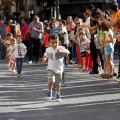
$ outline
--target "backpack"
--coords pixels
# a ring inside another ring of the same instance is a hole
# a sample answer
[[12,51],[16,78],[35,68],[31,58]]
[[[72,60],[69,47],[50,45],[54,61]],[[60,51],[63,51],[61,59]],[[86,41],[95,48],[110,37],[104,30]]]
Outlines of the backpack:
[[18,34],[17,33],[16,29],[16,25],[12,24],[10,25],[11,33],[14,35]]

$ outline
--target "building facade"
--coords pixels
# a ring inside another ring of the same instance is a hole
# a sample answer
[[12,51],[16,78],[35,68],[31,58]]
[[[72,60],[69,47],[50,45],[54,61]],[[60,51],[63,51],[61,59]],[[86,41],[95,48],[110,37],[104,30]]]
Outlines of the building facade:
[[17,16],[15,16],[17,13],[18,11],[19,15],[18,18],[24,17],[29,18],[33,15],[36,14],[38,14],[41,10],[42,12],[43,6],[43,0],[42,1],[38,0],[0,0],[0,15],[4,14],[6,17],[10,17],[9,16],[14,18]]
[[[20,12],[19,18],[23,17],[30,18],[35,14],[39,15],[41,19],[49,19],[50,17],[54,17],[56,18],[57,14],[56,16],[57,12],[56,1],[59,1],[59,13],[61,17],[62,18],[66,18],[66,16],[70,15],[74,17],[75,16],[80,12],[81,12],[85,11],[85,7],[86,5],[91,3],[95,5],[95,6],[100,8],[101,9],[105,10],[107,8],[106,5],[107,1],[108,2],[112,0],[0,0],[0,14],[4,14],[8,17],[9,16],[15,17],[16,16],[12,13],[19,12]],[[119,4],[120,6],[120,0],[116,0]]]
[[62,17],[62,18],[66,18],[66,16],[71,15],[75,17],[75,16],[81,12],[84,12],[85,11],[85,7],[87,4],[91,4],[91,3],[95,5],[97,8],[99,6],[100,9],[104,9],[102,8],[103,4],[103,0],[60,0],[60,13]]

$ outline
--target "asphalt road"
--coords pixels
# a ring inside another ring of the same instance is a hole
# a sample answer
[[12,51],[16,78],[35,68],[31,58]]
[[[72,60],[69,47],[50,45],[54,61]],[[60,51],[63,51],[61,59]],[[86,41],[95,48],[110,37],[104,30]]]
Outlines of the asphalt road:
[[[51,100],[47,100],[45,94],[47,90],[46,65],[37,64],[29,65],[25,61],[23,65],[23,71],[21,79],[17,78],[16,74],[12,73],[8,71],[7,62],[2,60],[0,60],[0,120],[120,120],[120,84],[115,81],[115,78],[107,80],[96,78],[95,75],[90,75],[86,72],[82,73],[79,72],[78,68],[75,67],[75,65],[69,65],[65,70],[65,78],[67,82],[67,87],[61,88],[61,91],[62,99],[60,102],[55,100],[53,91],[53,99]],[[117,68],[118,63],[116,60],[115,62],[115,67],[117,71]]]

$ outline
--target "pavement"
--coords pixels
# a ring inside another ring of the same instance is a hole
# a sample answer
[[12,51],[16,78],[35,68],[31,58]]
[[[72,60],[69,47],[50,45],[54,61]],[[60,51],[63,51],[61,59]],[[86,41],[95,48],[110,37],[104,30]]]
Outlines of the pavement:
[[[67,82],[67,87],[62,87],[61,90],[62,100],[60,101],[56,101],[54,95],[54,91],[53,94],[53,99],[51,100],[47,100],[45,94],[47,90],[47,79],[46,68],[47,64],[43,65],[41,63],[37,64],[28,65],[26,60],[24,62],[23,67],[23,71],[22,75],[20,79],[17,78],[16,74],[13,73],[8,71],[7,61],[5,60],[0,60],[0,120],[120,120],[120,83],[116,82],[115,78],[107,80],[96,78],[95,75],[90,75],[86,72],[80,73],[77,67],[73,64],[65,68],[65,78]],[[115,60],[115,68],[117,72],[118,61],[116,60]]]

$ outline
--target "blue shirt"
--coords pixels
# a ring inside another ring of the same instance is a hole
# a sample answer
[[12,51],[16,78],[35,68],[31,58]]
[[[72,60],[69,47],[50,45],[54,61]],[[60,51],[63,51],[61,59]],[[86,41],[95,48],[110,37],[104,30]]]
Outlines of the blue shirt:
[[60,30],[59,28],[54,28],[56,29],[51,29],[50,32],[50,34],[59,34]]
[[4,24],[3,26],[0,26],[0,35],[3,40],[6,39],[6,31],[7,25]]
[[34,22],[31,22],[29,26],[29,28],[31,31],[31,37],[37,39],[41,39],[42,37],[42,33],[32,30],[34,26],[37,30],[43,30],[43,23],[42,22],[38,22],[36,25]]
[[80,42],[80,52],[84,52],[85,50]]

